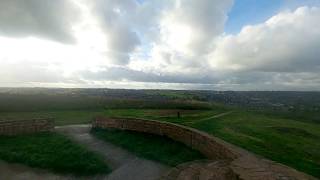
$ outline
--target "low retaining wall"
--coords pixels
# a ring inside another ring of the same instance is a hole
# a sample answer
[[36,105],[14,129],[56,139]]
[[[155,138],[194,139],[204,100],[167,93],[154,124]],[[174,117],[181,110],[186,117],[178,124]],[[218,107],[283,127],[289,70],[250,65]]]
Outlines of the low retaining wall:
[[40,119],[20,120],[8,120],[0,121],[0,135],[7,135],[12,136],[10,135],[26,134],[38,132],[50,131],[54,129],[54,119],[50,118],[38,118]]
[[154,134],[162,136],[166,136],[172,139],[183,143],[190,147],[199,151],[212,160],[226,160],[230,162],[229,166],[237,175],[241,179],[259,180],[264,179],[272,180],[281,179],[289,179],[300,180],[317,179],[289,167],[263,158],[255,155],[243,149],[228,143],[220,139],[195,129],[176,124],[151,120],[128,118],[110,118],[98,117],[93,120],[92,125],[93,128],[111,128],[135,131]]
[[107,118],[109,119],[101,118],[96,118],[93,122],[93,127],[106,128],[113,128],[120,129],[129,130],[148,133],[154,134],[162,136],[166,136],[177,141],[181,142],[194,149],[198,150],[209,158],[212,159],[229,159],[231,160],[237,158],[239,154],[231,149],[225,148],[231,145],[227,143],[200,131],[179,125],[171,123],[162,122],[150,120],[122,118],[121,119],[115,118]]

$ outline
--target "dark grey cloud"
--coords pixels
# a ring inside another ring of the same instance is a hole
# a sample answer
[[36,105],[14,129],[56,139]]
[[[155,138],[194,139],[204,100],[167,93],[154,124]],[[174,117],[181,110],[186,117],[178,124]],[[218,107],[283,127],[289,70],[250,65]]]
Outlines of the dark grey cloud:
[[140,44],[140,40],[132,25],[131,16],[135,16],[138,5],[136,1],[128,0],[121,0],[123,1],[115,0],[96,0],[93,6],[93,12],[100,21],[101,28],[107,36],[107,41],[108,49],[106,53],[111,59],[114,64],[127,64],[129,61],[129,56],[132,51]]
[[150,73],[119,67],[111,67],[97,72],[85,71],[78,72],[78,76],[87,81],[103,81],[140,83],[153,84],[158,83],[163,84],[168,87],[173,87],[178,88],[180,83],[181,88],[198,89],[232,90],[311,90],[320,90],[320,73],[316,72],[304,73],[296,73],[258,72],[259,71],[253,72],[250,71],[246,72],[231,72],[233,71],[225,72],[205,72],[201,75],[179,74],[162,74]]
[[34,36],[48,38],[53,40],[60,41],[66,43],[70,43],[75,41],[71,31],[71,25],[77,18],[79,16],[76,6],[67,0],[0,0],[0,34],[7,36],[18,37],[23,37]]
[[111,27],[107,30],[108,32],[108,39],[109,49],[107,53],[112,60],[115,64],[127,64],[129,61],[129,56],[132,51],[140,44],[140,41],[136,33],[130,30],[126,25],[122,25],[116,24]]
[[146,82],[167,83],[187,83],[204,84],[208,83],[209,84],[217,83],[218,79],[212,76],[207,75],[207,74],[195,76],[186,74],[163,74],[149,73],[141,71],[134,70],[122,67],[113,67],[109,68],[104,68],[104,70],[101,70],[97,72],[86,71],[82,71],[78,73],[83,78],[87,80],[104,81],[120,81],[124,80],[136,82]]

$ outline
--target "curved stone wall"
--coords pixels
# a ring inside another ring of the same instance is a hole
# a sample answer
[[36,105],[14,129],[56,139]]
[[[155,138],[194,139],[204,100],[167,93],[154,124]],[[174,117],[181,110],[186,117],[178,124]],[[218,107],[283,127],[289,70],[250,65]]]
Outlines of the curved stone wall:
[[0,123],[0,135],[9,135],[25,134],[39,132],[48,131],[53,130],[54,126],[54,120],[51,118],[37,118],[39,119],[19,120],[1,120]]
[[228,148],[229,144],[207,134],[194,129],[189,128],[179,125],[171,123],[162,122],[150,120],[122,118],[123,119],[115,118],[107,118],[109,119],[101,118],[96,118],[93,123],[93,127],[122,129],[148,133],[164,136],[166,136],[177,141],[181,142],[194,149],[198,150],[209,158],[212,159],[234,159],[237,157],[237,153],[232,151],[232,149]]
[[316,179],[310,176],[286,166],[257,156],[243,149],[228,143],[220,139],[195,129],[176,124],[151,120],[128,118],[110,118],[98,117],[93,120],[92,125],[93,128],[112,128],[135,131],[154,134],[162,136],[166,136],[172,139],[183,143],[190,147],[199,151],[211,160],[225,160],[229,162],[229,166],[239,177],[239,179],[254,179],[258,180],[263,179],[312,179]]

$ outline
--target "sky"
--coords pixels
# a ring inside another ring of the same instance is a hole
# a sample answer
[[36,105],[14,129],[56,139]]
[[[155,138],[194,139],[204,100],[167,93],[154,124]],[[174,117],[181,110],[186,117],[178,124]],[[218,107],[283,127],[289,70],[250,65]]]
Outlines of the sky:
[[159,0],[30,0],[26,1],[16,0],[0,0],[0,87],[28,87],[105,88],[160,89],[194,89],[217,90],[281,90],[304,91],[320,91],[320,0]]

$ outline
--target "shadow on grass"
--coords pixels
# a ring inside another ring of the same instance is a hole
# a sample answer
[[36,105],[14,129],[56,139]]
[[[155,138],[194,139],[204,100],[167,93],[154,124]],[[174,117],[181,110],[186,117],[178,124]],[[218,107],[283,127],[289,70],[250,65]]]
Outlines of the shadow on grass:
[[129,131],[120,130],[112,129],[104,129],[96,128],[91,130],[92,134],[102,140],[107,141],[124,148],[140,157],[148,159],[157,161],[164,164],[171,166],[175,166],[182,163],[195,160],[202,159],[206,158],[199,152],[190,148],[183,144],[172,140],[166,137],[144,133]]

